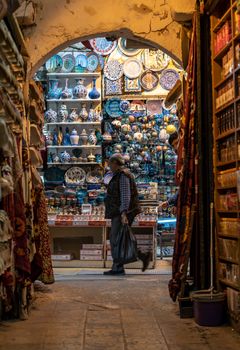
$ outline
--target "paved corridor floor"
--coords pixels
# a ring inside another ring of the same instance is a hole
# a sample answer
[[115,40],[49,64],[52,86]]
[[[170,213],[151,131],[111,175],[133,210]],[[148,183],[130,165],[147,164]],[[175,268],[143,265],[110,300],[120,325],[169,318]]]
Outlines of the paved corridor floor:
[[60,281],[49,287],[42,286],[42,291],[36,292],[37,298],[28,320],[21,321],[1,322],[0,327],[0,350],[114,350],[235,350],[240,349],[240,336],[229,327],[205,328],[197,326],[192,319],[181,320],[178,315],[178,307],[169,298],[167,290],[168,276],[130,276],[115,278],[108,278],[101,276],[83,276],[76,280],[70,280]]

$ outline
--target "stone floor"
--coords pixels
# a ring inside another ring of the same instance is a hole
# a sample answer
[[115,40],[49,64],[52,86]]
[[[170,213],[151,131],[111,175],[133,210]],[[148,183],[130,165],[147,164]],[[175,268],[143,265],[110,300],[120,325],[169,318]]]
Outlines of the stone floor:
[[59,281],[50,287],[40,286],[41,291],[36,293],[37,299],[27,321],[18,321],[4,322],[0,324],[0,350],[114,350],[228,350],[240,350],[240,336],[229,327],[205,328],[197,326],[192,319],[183,320],[179,318],[177,305],[173,304],[168,296],[167,287],[169,276],[150,275],[140,276],[129,275],[125,277],[111,278],[100,276],[82,276],[75,280],[69,280]]

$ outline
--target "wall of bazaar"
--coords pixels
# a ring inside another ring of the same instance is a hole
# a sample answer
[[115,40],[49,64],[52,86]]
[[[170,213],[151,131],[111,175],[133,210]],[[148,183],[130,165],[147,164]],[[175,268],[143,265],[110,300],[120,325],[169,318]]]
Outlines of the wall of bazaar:
[[177,60],[180,64],[182,60],[181,27],[180,23],[190,19],[195,7],[195,0],[183,0],[179,1],[173,0],[145,0],[141,1],[137,0],[88,0],[87,2],[84,0],[33,0],[36,12],[35,15],[35,25],[25,29],[25,36],[30,56],[31,73],[35,72],[46,60],[54,54],[70,44],[94,37],[99,36],[113,35],[125,37],[144,42],[149,43],[154,47],[160,48]]

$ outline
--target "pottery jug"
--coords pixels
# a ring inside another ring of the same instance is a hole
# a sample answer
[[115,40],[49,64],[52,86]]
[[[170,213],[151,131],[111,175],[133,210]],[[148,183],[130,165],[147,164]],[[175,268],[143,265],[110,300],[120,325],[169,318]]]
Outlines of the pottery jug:
[[79,140],[79,136],[76,129],[73,129],[71,134],[70,136],[71,144],[74,145],[78,145]]
[[92,153],[87,157],[89,162],[94,162],[96,158]]
[[90,108],[89,112],[88,117],[89,122],[92,122],[96,120],[96,114],[93,108]]
[[58,121],[60,122],[64,122],[66,121],[68,117],[68,113],[67,106],[63,104],[60,107],[58,114]]
[[66,128],[66,129],[63,139],[63,145],[67,146],[70,145],[71,145],[71,141],[69,132],[69,128]]
[[65,163],[70,161],[71,156],[70,155],[66,150],[63,152],[61,152],[60,157],[61,162]]
[[84,128],[81,134],[80,133],[80,138],[82,145],[86,145],[88,140],[88,136],[85,129]]
[[57,121],[57,112],[50,108],[50,109],[45,112],[45,121],[48,123],[56,123]]
[[62,90],[63,89],[58,87],[59,83],[59,80],[55,79],[49,81],[50,87],[49,86],[48,97],[50,99],[59,99],[61,95],[62,91]]
[[85,121],[88,119],[88,113],[86,108],[86,104],[84,104],[83,103],[82,108],[80,112],[80,116],[84,122]]
[[100,98],[100,94],[99,92],[96,88],[96,78],[93,78],[92,89],[89,93],[88,95],[90,99],[98,99]]
[[87,89],[84,85],[84,79],[82,78],[80,79],[76,79],[76,86],[74,88],[73,92],[74,98],[83,99],[81,98],[86,98],[87,94]]
[[97,136],[96,138],[95,132],[96,131],[92,130],[88,138],[88,140],[89,144],[94,145],[96,145],[97,141]]
[[79,119],[78,118],[77,108],[71,108],[71,112],[68,118],[69,121],[71,122],[75,122]]
[[65,87],[61,94],[61,97],[64,99],[71,99],[72,97],[72,88],[71,90],[68,86],[68,77],[66,80]]

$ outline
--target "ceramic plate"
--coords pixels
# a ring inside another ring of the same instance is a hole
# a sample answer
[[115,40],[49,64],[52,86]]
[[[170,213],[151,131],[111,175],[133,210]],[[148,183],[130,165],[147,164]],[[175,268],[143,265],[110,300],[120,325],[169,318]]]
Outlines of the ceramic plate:
[[66,172],[64,177],[67,184],[81,184],[85,181],[86,175],[85,171],[79,167],[70,167]]
[[98,55],[99,62],[101,69],[103,69],[105,64],[105,57],[104,57],[100,55]]
[[128,100],[122,100],[120,103],[120,107],[121,111],[125,113],[129,111],[130,109],[131,104],[130,103]]
[[121,78],[123,74],[123,67],[121,63],[117,60],[109,60],[106,65],[105,64],[104,71],[105,77],[109,79],[110,80],[116,80]]
[[105,95],[118,95],[122,94],[122,79],[114,80],[115,81],[105,78]]
[[162,102],[159,100],[148,100],[146,103],[148,113],[153,114],[151,115],[160,114],[162,113]]
[[91,72],[93,72],[97,69],[99,62],[98,55],[95,53],[91,53],[87,55],[87,70]]
[[165,69],[168,65],[170,61],[170,57],[166,54],[164,53],[160,50],[144,50],[144,57],[145,67],[150,70],[155,71],[159,71]]
[[130,79],[125,76],[125,92],[141,92],[141,86],[139,78],[134,79]]
[[63,60],[61,56],[59,55],[55,55],[49,59],[46,63],[46,68],[48,72],[60,72],[62,68],[63,64]]
[[142,71],[142,63],[137,59],[134,58],[130,58],[124,62],[123,67],[123,71],[125,75],[126,76],[130,79],[135,79],[139,77]]
[[80,66],[84,68],[88,67],[87,66],[87,59],[86,55],[82,54],[80,54],[76,56],[76,66]]
[[167,90],[171,90],[174,86],[179,78],[179,74],[173,69],[166,69],[161,73],[160,80],[160,84],[163,89]]
[[151,91],[157,87],[159,80],[157,73],[150,70],[148,70],[142,73],[140,80],[141,86],[147,91]]
[[112,117],[118,117],[122,115],[122,110],[121,112],[120,105],[121,99],[117,98],[113,98],[111,99],[110,99],[106,102],[105,109],[108,115]]
[[115,49],[117,45],[117,41],[109,41],[104,37],[99,37],[101,38],[97,38],[90,40],[90,43],[93,49],[97,54],[105,56],[110,54]]
[[65,73],[69,73],[70,72],[74,69],[75,65],[75,57],[71,54],[67,54],[62,57],[63,63],[62,71]]
[[126,48],[126,44],[127,40],[124,38],[120,38],[118,41],[118,46],[120,50],[124,55],[129,56],[135,56],[141,52],[143,50],[141,49],[132,49]]

